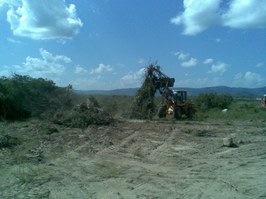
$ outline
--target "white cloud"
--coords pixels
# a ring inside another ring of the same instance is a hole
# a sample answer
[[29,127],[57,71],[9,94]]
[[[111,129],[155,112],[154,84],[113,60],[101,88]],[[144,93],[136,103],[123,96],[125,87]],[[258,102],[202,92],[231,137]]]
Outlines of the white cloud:
[[53,55],[46,50],[41,48],[39,51],[40,51],[41,58],[37,58],[28,56],[25,60],[21,65],[5,66],[6,72],[7,70],[10,74],[15,73],[25,75],[29,75],[33,77],[41,77],[48,78],[54,80],[61,75],[65,71],[65,67],[64,64],[66,64],[71,63],[71,59],[65,56],[61,55]]
[[[222,6],[222,0],[207,0],[203,1],[195,0],[184,0],[183,3],[184,8],[184,12],[174,18],[171,19],[171,23],[178,25],[183,25],[184,29],[183,34],[188,35],[195,35],[207,29],[208,27],[216,25],[225,26],[233,28],[239,28],[243,29],[250,28],[266,28],[266,1],[258,0],[233,0],[228,2],[229,6],[227,10]],[[220,40],[216,41],[219,42]]]
[[48,63],[52,63],[61,62],[61,61],[65,63],[70,63],[73,61],[70,58],[63,55],[56,55],[54,56],[46,50],[45,50],[41,48],[40,51],[40,53],[44,61]]
[[260,68],[261,67],[265,64],[261,62],[257,64],[256,67]]
[[65,56],[61,55],[53,55],[47,51],[41,48],[40,52],[42,59],[30,57],[30,56],[27,57],[25,62],[23,62],[22,69],[21,73],[22,72],[27,73],[32,73],[33,76],[46,76],[55,75],[57,76],[63,73],[65,69],[65,67],[63,64],[67,63],[65,64],[71,63],[71,59]]
[[250,72],[246,72],[244,75],[244,79],[251,82],[255,81],[259,81],[263,80],[262,76],[259,74]]
[[134,73],[131,72],[121,78],[123,80],[128,81],[132,81],[139,80],[144,77],[145,72],[145,68],[141,68],[141,69]]
[[175,55],[176,56],[178,57],[178,60],[183,61],[189,58],[189,54],[181,52],[176,52]]
[[211,64],[215,61],[211,58],[206,58],[208,59],[205,59],[203,63],[206,64]]
[[171,23],[178,25],[184,25],[184,29],[183,34],[188,35],[194,35],[205,30],[206,29],[211,25],[217,24],[219,20],[219,17],[217,13],[218,7],[219,9],[220,0],[207,0],[203,1],[195,0],[184,0],[183,3],[184,8],[184,12],[180,15],[176,16],[176,17],[171,19]]
[[20,4],[20,0],[0,0],[0,8],[5,5],[14,6],[19,6]]
[[142,68],[137,71],[133,73],[134,72],[131,72],[123,76],[121,79],[123,86],[127,86],[125,87],[132,86],[130,87],[134,86],[135,87],[140,85],[141,81],[141,79],[144,77],[146,68]]
[[10,7],[11,6],[7,13],[7,20],[10,24],[14,35],[26,37],[37,40],[42,39],[67,39],[71,38],[78,33],[83,24],[80,19],[76,15],[76,10],[74,4],[66,5],[64,0],[37,0],[22,0],[20,7],[9,3]]
[[210,65],[211,65],[211,69],[206,73],[216,73],[222,75],[226,70],[227,72],[227,69],[229,65],[225,63],[221,62],[218,62],[211,58],[208,58],[204,60],[203,63],[203,64]]
[[249,72],[243,73],[245,74],[239,73],[237,73],[234,78],[235,82],[235,84],[242,86],[254,87],[261,86],[265,85],[265,78],[264,78],[259,74],[248,71]]
[[22,42],[21,41],[10,38],[7,38],[7,40],[11,43],[17,44],[21,44]]
[[224,25],[227,26],[234,28],[266,28],[266,1],[260,0],[234,0],[230,5],[229,10],[222,16],[223,18]]
[[106,72],[110,72],[114,70],[113,69],[110,65],[99,64],[99,66],[98,67],[91,70],[90,74],[101,74]]
[[190,58],[190,59],[181,63],[182,68],[183,67],[187,67],[186,68],[192,67],[196,65],[197,65],[197,59],[193,58]]
[[191,57],[188,53],[184,53],[180,51],[173,54],[176,56],[177,56],[178,60],[182,63],[179,64],[183,67],[187,67],[186,68],[192,67],[197,65],[198,61],[196,58]]
[[220,62],[221,63],[214,64],[211,66],[211,70],[207,72],[212,73],[219,73],[221,76],[227,69],[228,65],[224,63]]
[[87,73],[87,70],[84,68],[78,65],[75,67],[75,74],[78,74]]

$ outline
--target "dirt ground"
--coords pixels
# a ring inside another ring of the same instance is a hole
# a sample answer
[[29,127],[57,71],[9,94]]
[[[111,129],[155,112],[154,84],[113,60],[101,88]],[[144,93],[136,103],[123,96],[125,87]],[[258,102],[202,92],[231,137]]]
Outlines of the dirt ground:
[[[75,199],[166,199],[245,199],[266,198],[266,128],[265,121],[222,122],[164,121],[159,122],[133,121],[118,122],[110,126],[92,126],[85,129],[69,128],[36,120],[32,120],[25,122],[1,123],[0,135],[7,134],[18,139],[19,144],[10,148],[3,147],[0,151],[0,199],[26,198]],[[223,147],[223,140],[226,136],[234,139],[235,147]]]

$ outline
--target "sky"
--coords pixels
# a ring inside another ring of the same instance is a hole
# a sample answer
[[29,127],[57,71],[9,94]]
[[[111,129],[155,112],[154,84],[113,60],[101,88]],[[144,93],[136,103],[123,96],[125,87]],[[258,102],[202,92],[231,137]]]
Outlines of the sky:
[[59,86],[66,86],[70,84],[77,90],[106,90],[139,87],[143,80],[144,67],[152,63],[157,63],[165,74],[176,79],[174,87],[191,87],[196,88],[216,86],[245,87],[252,88],[266,86],[266,0],[77,0],[0,0],[0,76],[10,77],[15,74],[46,78],[53,81]]

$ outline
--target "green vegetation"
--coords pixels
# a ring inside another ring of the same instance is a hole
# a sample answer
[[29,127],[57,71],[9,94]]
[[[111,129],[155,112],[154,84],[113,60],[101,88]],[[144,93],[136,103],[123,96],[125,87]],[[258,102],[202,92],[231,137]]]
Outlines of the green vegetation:
[[[0,120],[12,120],[25,119],[31,117],[40,117],[43,119],[51,120],[55,123],[62,124],[67,126],[84,128],[91,124],[102,125],[110,124],[114,118],[132,118],[147,119],[149,114],[155,119],[157,119],[155,112],[161,100],[161,96],[156,96],[144,95],[143,93],[154,93],[154,89],[148,92],[144,89],[153,89],[149,85],[149,81],[144,82],[142,89],[139,90],[136,97],[128,96],[112,96],[94,95],[96,96],[74,94],[71,87],[62,88],[57,86],[52,81],[41,78],[34,78],[27,76],[14,75],[10,78],[0,77]],[[253,121],[261,120],[265,121],[266,117],[266,109],[260,108],[260,103],[251,98],[235,98],[227,94],[219,95],[215,93],[203,93],[193,99],[197,111],[194,120],[224,120],[228,121],[235,120],[241,120],[243,119]],[[9,137],[1,137],[2,147],[14,145],[13,140]],[[225,108],[229,110],[223,114],[221,110]]]
[[55,112],[58,108],[63,107],[68,107],[72,105],[72,102],[70,97],[71,91],[64,88],[57,87],[53,81],[48,80],[41,78],[36,79],[28,76],[15,75],[9,78],[3,77],[0,78],[0,119],[12,120],[29,118],[31,116],[39,116],[45,112]]
[[141,87],[137,92],[132,105],[130,115],[131,118],[142,119],[149,119],[152,113],[153,111],[154,113],[155,105],[154,98],[156,91],[156,89],[153,83],[151,78],[146,75],[146,76],[143,83]]
[[[230,95],[204,94],[192,98],[196,108],[196,116],[191,120],[202,121],[222,121],[229,122],[236,120],[246,120],[255,122],[259,120],[264,122],[266,119],[266,109],[260,108],[260,102],[256,101],[252,98],[234,98]],[[110,113],[117,118],[131,118],[132,103],[134,103],[135,98],[131,96],[113,96],[97,95],[95,97],[102,108]],[[161,101],[161,95],[154,98],[155,112],[157,107],[158,108]],[[173,117],[170,115],[166,118],[160,120],[164,121],[168,119],[172,121]],[[221,113],[224,108],[228,109],[226,113]],[[158,119],[154,112],[153,114],[153,119]],[[84,95],[83,98],[89,97]],[[206,98],[202,97],[206,96]],[[207,100],[205,101],[201,99]]]
[[203,93],[205,94],[200,94],[200,95],[196,97],[195,102],[196,107],[202,111],[206,111],[206,110],[215,108],[222,109],[228,108],[233,101],[233,97],[231,95],[227,94],[219,95],[215,93]]
[[228,123],[231,123],[232,121],[243,120],[251,122],[260,122],[264,123],[266,118],[266,109],[261,108],[260,106],[260,102],[255,100],[252,98],[234,98],[234,100],[230,103],[231,104],[225,108],[229,109],[224,114],[221,109],[217,107],[213,108],[202,109],[199,107],[197,112],[196,115],[195,120],[214,121],[224,121]]
[[[41,178],[39,177],[44,174],[45,174],[45,171],[41,166],[37,165],[27,164],[29,163],[25,164],[18,165],[16,170],[14,170],[12,174],[19,180],[21,184],[26,184],[34,182],[36,182],[40,181]],[[44,178],[43,182],[45,180]]]
[[[64,88],[56,86],[54,82],[52,81],[41,78],[33,78],[28,76],[14,75],[10,78],[2,77],[0,79],[0,120],[18,120],[33,117],[40,117],[41,119],[45,119],[61,125],[83,128],[91,124],[102,125],[110,124],[112,121],[110,114],[102,109],[97,101],[94,97],[86,97],[89,99],[82,99],[85,101],[80,101],[81,97],[73,93],[71,85]],[[9,137],[3,137],[2,141],[2,145],[8,144],[12,144]]]

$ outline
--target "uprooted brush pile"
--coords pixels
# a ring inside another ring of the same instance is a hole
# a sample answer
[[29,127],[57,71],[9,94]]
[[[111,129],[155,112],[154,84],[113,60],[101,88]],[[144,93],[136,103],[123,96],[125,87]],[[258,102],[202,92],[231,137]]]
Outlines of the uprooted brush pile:
[[77,105],[71,110],[63,113],[62,111],[57,113],[54,118],[53,122],[59,124],[71,127],[84,128],[88,127],[90,125],[108,125],[115,121],[114,120],[110,113],[109,113],[102,109],[94,97],[91,96],[86,102],[81,103]]
[[150,119],[155,109],[155,105],[154,98],[156,92],[156,88],[155,88],[152,76],[149,75],[149,68],[155,67],[159,67],[160,66],[155,66],[152,64],[151,64],[145,68],[144,80],[142,85],[136,94],[132,105],[131,114],[131,118],[142,119]]

